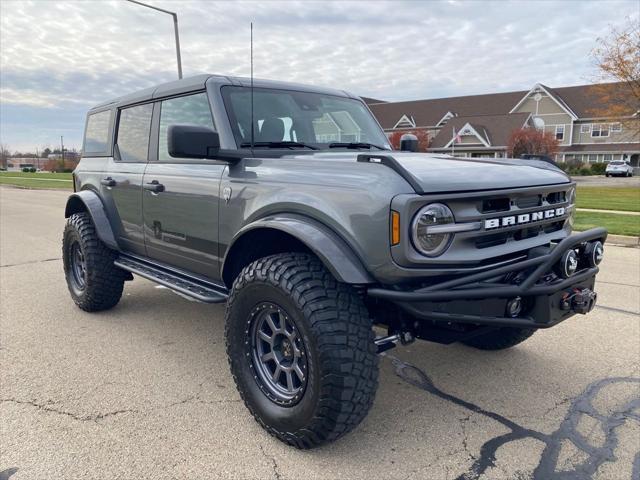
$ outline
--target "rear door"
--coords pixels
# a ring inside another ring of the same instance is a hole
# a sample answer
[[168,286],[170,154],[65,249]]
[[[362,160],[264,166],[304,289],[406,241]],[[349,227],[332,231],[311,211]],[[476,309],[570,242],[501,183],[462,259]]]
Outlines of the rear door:
[[114,207],[111,211],[115,212],[114,224],[119,243],[126,251],[143,255],[145,254],[142,208],[142,183],[144,171],[148,159],[149,141],[153,107],[152,103],[123,108],[118,111],[113,161],[108,164],[106,177],[101,180],[103,195]]
[[215,280],[219,279],[218,215],[220,179],[227,164],[223,161],[174,158],[169,156],[167,145],[167,131],[170,124],[190,124],[215,128],[206,92],[198,92],[156,102],[155,106],[152,132],[152,150],[143,181],[143,202],[146,250],[149,257]]

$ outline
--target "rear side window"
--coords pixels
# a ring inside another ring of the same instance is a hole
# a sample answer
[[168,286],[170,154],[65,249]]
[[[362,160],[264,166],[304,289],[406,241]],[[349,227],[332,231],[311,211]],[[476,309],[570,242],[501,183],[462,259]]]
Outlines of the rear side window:
[[151,120],[153,108],[153,104],[146,104],[127,108],[121,110],[118,125],[117,139],[116,141],[121,161],[130,162],[146,162],[148,153]]
[[111,122],[111,110],[107,110],[101,112],[90,114],[87,119],[83,150],[84,155],[106,154],[108,150],[108,143],[109,129]]
[[197,94],[165,100],[161,102],[161,107],[159,133],[158,155],[159,161],[171,161],[173,157],[169,156],[168,149],[167,133],[169,125],[176,124],[186,124],[209,127],[213,129],[214,126],[208,100],[205,93]]

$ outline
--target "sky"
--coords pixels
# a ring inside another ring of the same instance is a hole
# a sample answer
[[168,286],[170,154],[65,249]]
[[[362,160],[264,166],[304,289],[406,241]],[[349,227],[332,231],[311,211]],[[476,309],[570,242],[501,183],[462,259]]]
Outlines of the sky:
[[[597,73],[590,55],[598,37],[606,36],[611,26],[624,26],[627,17],[640,22],[639,0],[428,1],[286,2],[144,1],[178,13],[184,76],[206,73],[248,76],[250,71],[250,22],[254,23],[254,77],[297,82],[344,89],[359,95],[394,101],[530,89],[537,81],[553,87],[590,83]],[[63,134],[66,148],[81,148],[85,112],[94,104],[177,78],[172,17],[122,0],[32,0],[0,0],[0,141],[12,150],[28,151],[58,146]]]

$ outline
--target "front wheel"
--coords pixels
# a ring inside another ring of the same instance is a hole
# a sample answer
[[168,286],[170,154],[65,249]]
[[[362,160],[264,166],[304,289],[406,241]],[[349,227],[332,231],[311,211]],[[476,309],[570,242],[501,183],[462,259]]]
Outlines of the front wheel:
[[127,276],[126,272],[116,267],[113,262],[117,256],[115,252],[106,247],[98,237],[91,218],[87,212],[72,214],[66,224],[63,237],[63,261],[65,275],[69,291],[75,303],[83,310],[91,312],[109,309],[118,303],[122,295],[124,282]]
[[351,286],[337,282],[316,257],[307,254],[291,253],[270,256],[256,261],[244,268],[235,281],[226,309],[226,344],[231,371],[243,401],[260,425],[283,442],[303,449],[311,448],[333,441],[356,427],[367,414],[373,402],[378,380],[378,360],[369,315],[358,293]]
[[505,327],[494,330],[484,334],[473,337],[467,340],[462,341],[463,344],[482,350],[501,350],[513,347],[525,341],[535,333],[535,329]]

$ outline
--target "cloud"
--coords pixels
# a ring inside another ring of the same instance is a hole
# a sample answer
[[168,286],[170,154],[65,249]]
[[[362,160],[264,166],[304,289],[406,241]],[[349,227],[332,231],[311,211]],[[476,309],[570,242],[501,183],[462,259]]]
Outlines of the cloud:
[[[243,2],[161,1],[147,0],[157,6],[178,12],[185,76],[205,72],[247,76],[249,72],[249,22],[254,21],[254,56],[256,77],[284,80],[335,87],[377,98],[396,100],[526,89],[539,81],[552,86],[587,83],[595,73],[588,57],[597,37],[606,34],[610,24],[621,24],[625,15],[638,17],[636,0],[622,0],[603,3],[551,1],[352,2]],[[16,148],[36,147],[31,143],[53,132],[51,142],[57,142],[56,128],[70,128],[71,142],[79,146],[83,125],[82,112],[95,103],[176,78],[172,17],[125,1],[3,1],[0,5],[0,115],[2,140]],[[62,124],[42,124],[43,111],[55,111]]]

